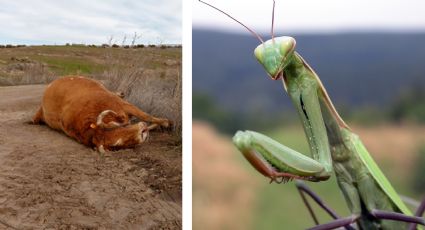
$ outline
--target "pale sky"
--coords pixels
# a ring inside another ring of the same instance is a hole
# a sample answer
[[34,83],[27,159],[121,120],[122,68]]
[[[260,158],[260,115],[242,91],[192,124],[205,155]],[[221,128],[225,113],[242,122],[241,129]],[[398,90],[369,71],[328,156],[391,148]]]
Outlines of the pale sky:
[[[321,32],[358,31],[373,31],[377,30],[390,31],[425,31],[425,0],[419,0],[319,0],[276,0],[275,21],[275,30],[282,32],[286,31],[295,32]],[[207,2],[220,8],[253,29],[260,32],[266,32],[270,31],[271,22],[272,0],[240,1],[242,0],[208,0]],[[198,28],[203,27],[216,28],[224,30],[242,31],[245,29],[226,16],[217,12],[213,9],[197,1],[193,1],[193,25]]]
[[127,36],[128,44],[135,32],[142,35],[138,43],[169,44],[182,44],[182,0],[105,0],[101,1],[79,0],[45,0],[41,1],[25,0],[0,0],[0,44],[57,44],[74,43],[97,44],[107,43],[108,39],[112,34],[114,43],[121,44],[125,35]]

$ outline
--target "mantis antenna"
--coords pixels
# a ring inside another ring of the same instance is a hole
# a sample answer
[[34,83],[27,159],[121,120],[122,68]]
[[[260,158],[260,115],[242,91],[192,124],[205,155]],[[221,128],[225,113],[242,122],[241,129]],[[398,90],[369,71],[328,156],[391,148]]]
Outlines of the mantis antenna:
[[271,32],[272,40],[274,44],[274,21],[275,5],[275,0],[273,0],[273,3],[272,16]]
[[252,34],[257,38],[261,41],[260,42],[264,44],[264,41],[259,34],[258,34],[242,23],[238,20],[233,17],[229,14],[222,10],[208,3],[201,0],[197,0],[200,2],[220,12],[224,14],[238,23],[244,27]]

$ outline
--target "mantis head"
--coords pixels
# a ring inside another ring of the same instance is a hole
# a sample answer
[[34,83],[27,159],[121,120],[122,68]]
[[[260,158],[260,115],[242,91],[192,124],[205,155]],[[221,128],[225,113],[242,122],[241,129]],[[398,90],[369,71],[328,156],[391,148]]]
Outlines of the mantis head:
[[279,79],[282,73],[285,68],[289,63],[294,52],[296,42],[294,38],[286,36],[274,38],[263,43],[257,47],[254,51],[255,56],[260,63],[262,64],[266,71],[273,80]]

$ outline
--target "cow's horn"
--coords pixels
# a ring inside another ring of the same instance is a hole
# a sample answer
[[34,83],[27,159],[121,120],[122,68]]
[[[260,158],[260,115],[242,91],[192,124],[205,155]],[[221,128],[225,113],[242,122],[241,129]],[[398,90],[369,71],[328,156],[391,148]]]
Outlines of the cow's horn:
[[116,115],[117,113],[111,110],[105,110],[99,114],[97,118],[97,123],[96,121],[97,126],[104,127],[106,125],[103,121],[103,119],[107,114],[112,113]]

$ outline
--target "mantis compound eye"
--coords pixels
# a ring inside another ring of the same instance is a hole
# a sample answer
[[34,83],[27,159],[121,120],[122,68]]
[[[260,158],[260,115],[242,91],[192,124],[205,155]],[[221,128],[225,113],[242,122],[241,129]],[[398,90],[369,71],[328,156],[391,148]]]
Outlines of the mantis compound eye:
[[277,80],[286,66],[289,64],[291,57],[294,51],[296,42],[294,38],[286,36],[271,39],[260,45],[254,50],[254,54],[258,61],[262,64],[266,71],[270,76],[273,80]]

